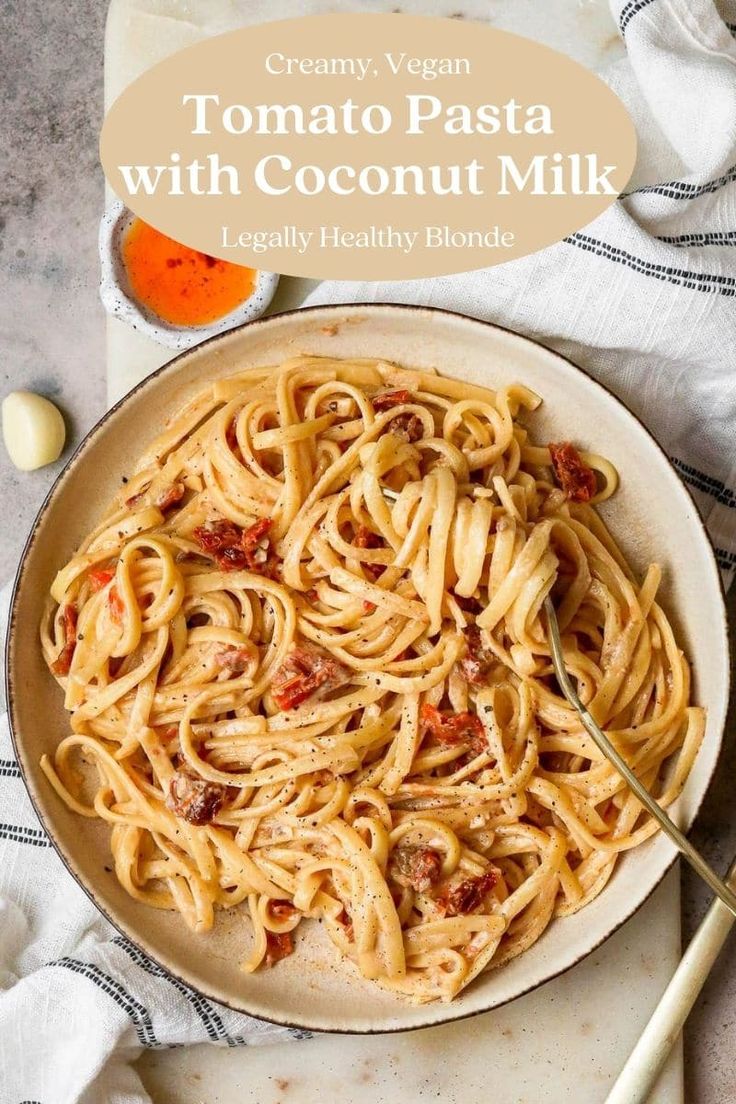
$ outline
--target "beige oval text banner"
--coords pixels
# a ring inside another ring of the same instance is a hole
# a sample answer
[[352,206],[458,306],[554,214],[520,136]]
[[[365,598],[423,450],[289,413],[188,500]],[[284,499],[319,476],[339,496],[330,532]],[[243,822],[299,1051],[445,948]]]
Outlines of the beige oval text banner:
[[428,17],[374,14],[341,14],[308,17],[250,27],[198,43],[155,66],[126,89],[107,114],[101,137],[101,159],[110,186],[137,215],[172,237],[206,253],[238,263],[298,275],[353,279],[404,279],[477,269],[529,254],[589,223],[613,202],[630,177],[636,154],[635,129],[621,102],[601,80],[566,56],[529,40],[476,23]]

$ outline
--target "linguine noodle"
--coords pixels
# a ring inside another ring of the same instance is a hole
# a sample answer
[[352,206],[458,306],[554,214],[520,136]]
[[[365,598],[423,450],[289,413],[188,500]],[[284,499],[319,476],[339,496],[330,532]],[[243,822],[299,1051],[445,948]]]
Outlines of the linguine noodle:
[[297,952],[302,918],[319,918],[340,955],[375,983],[415,1001],[452,998],[484,969],[501,965],[533,945],[551,921],[583,907],[603,889],[621,853],[645,841],[657,828],[591,740],[556,686],[541,605],[550,592],[558,610],[566,663],[585,704],[642,780],[666,807],[680,793],[704,733],[704,711],[689,704],[689,667],[655,598],[661,571],[654,565],[637,581],[593,507],[616,491],[617,474],[607,461],[564,444],[533,445],[517,416],[541,401],[522,385],[497,391],[378,361],[302,357],[210,383],[176,415],[145,453],[98,526],[56,577],[41,634],[45,658],[63,688],[72,731],[41,766],[70,809],[109,822],[116,876],[131,896],[155,908],[178,910],[195,934],[210,930],[217,909],[243,907],[244,970],[251,971]]

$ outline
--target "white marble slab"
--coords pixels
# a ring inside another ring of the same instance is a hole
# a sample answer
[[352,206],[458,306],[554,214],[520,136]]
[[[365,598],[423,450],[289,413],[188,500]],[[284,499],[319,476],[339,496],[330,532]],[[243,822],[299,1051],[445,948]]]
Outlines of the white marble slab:
[[[625,50],[605,0],[402,0],[355,0],[349,3],[332,0],[132,0],[111,0],[108,16],[105,53],[105,103],[107,108],[130,82],[165,57],[205,37],[247,24],[334,10],[398,11],[473,19],[488,22],[500,29],[522,34],[563,51],[595,71],[625,55]],[[116,319],[108,321],[108,400],[113,403],[144,377],[169,358],[169,353]],[[280,311],[299,305],[312,282],[292,279],[283,281],[270,312]]]
[[[542,988],[497,1011],[443,1027],[389,1036],[322,1036],[306,1042],[231,1051],[205,1044],[181,1050],[146,1053],[136,1065],[156,1104],[314,1104],[337,1100],[342,1104],[378,1104],[400,1098],[404,1104],[438,1101],[448,1104],[490,1100],[495,1104],[603,1104],[608,1089],[680,959],[679,878],[675,870],[636,916],[586,961]],[[105,77],[106,105],[136,76],[165,56],[204,37],[247,23],[325,10],[401,10],[488,20],[498,27],[527,35],[565,52],[595,70],[624,53],[605,0],[404,0],[373,0],[370,4],[291,0],[268,4],[261,0],[112,0],[108,19]],[[112,319],[107,330],[108,396],[111,403],[168,358],[169,353]],[[682,1056],[677,1046],[650,1104],[683,1104]],[[284,279],[272,308],[277,311],[299,305],[311,282]]]

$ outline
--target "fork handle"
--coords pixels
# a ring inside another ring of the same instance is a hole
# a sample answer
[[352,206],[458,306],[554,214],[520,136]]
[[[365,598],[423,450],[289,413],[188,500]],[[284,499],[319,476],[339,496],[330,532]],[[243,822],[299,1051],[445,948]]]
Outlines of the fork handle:
[[[606,1104],[645,1104],[657,1080],[659,1073],[685,1022],[735,921],[731,912],[717,897],[712,903],[644,1030],[606,1099]],[[732,887],[736,878],[736,862],[728,872],[726,880]]]

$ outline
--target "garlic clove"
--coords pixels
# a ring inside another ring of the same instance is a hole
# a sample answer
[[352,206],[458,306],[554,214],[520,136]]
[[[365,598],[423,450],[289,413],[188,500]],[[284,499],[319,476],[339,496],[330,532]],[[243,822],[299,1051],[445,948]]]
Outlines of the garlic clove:
[[55,405],[46,398],[33,392],[21,390],[12,392],[2,401],[2,430],[5,447],[12,462],[19,470],[30,471],[57,461],[64,447],[66,432],[63,417]]

